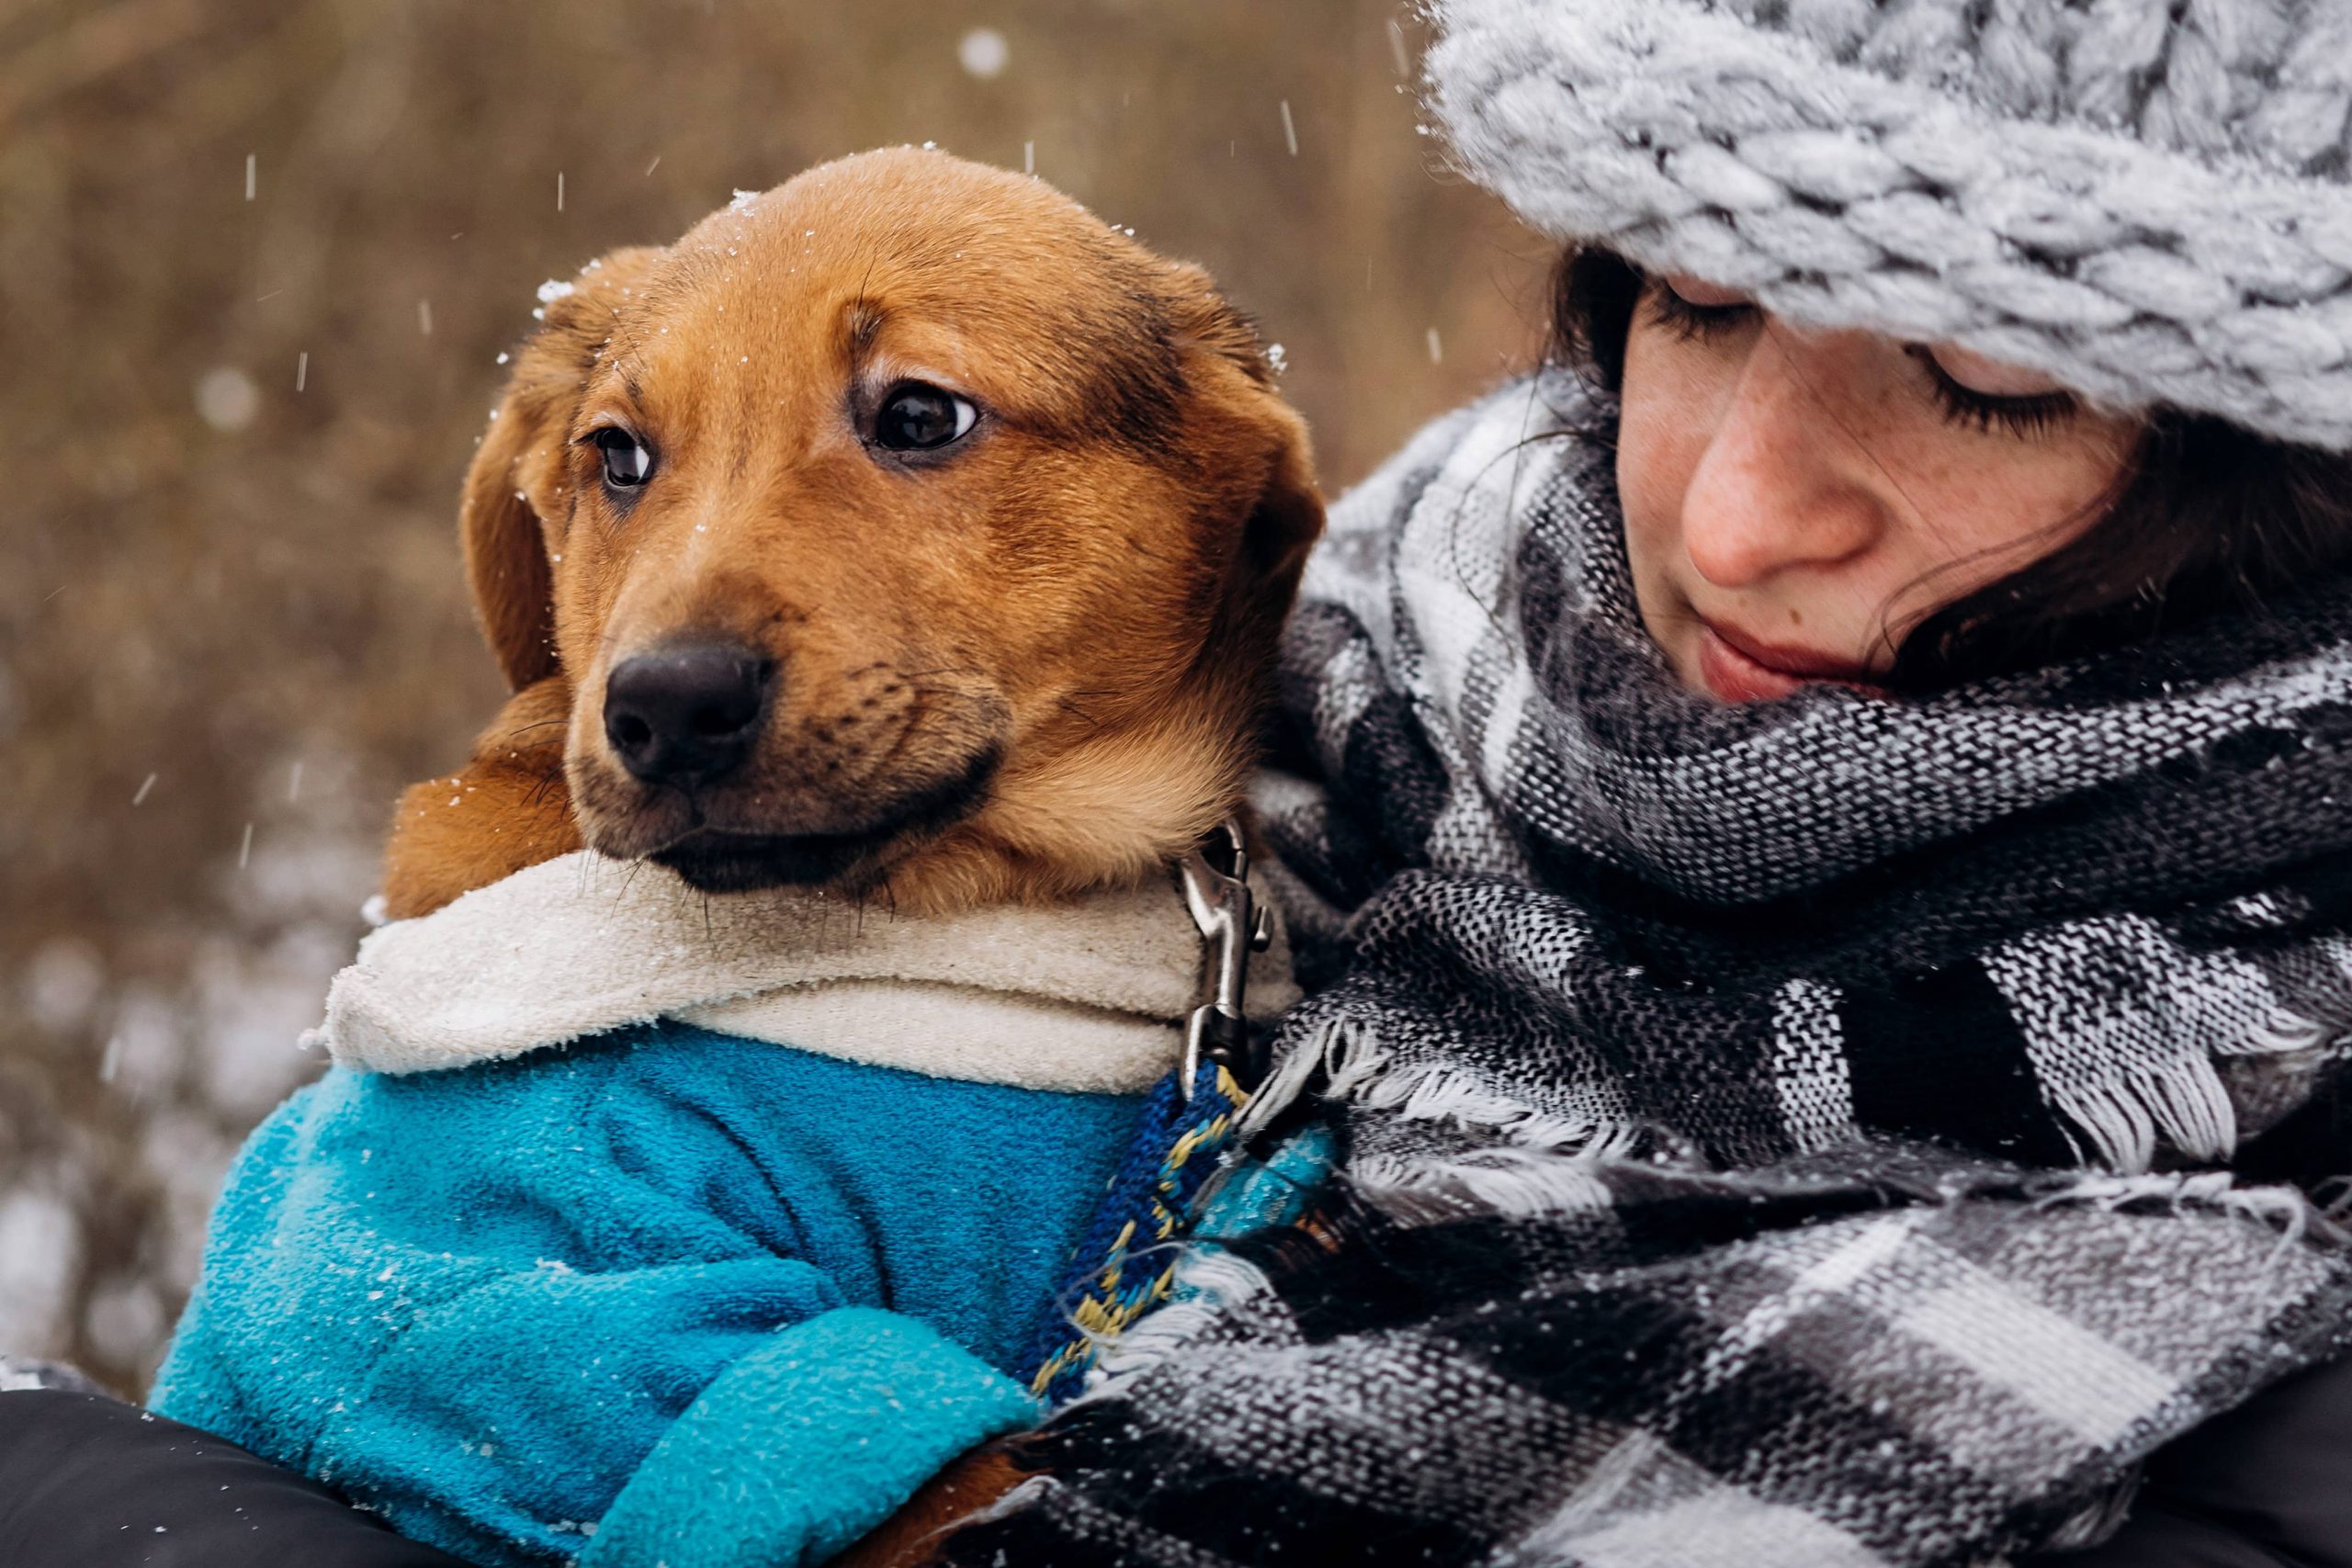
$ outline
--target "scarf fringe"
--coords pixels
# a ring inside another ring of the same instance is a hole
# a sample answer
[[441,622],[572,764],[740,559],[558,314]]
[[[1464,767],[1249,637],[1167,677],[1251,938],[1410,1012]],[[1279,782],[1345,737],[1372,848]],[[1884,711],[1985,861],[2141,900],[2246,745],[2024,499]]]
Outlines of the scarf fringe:
[[2277,1233],[2278,1240],[2264,1266],[2269,1268],[2307,1239],[2337,1247],[2352,1244],[2352,1235],[2299,1190],[2285,1186],[2241,1187],[2230,1170],[2120,1174],[2085,1172],[2037,1195],[2034,1207],[2093,1206],[2110,1212],[2129,1206],[2149,1205],[2173,1214],[2219,1214],[2260,1224]]
[[2292,1055],[2331,1048],[2342,1041],[2336,1027],[2282,1008],[2275,1009],[2256,1030],[2206,1052],[2191,1052],[2162,1066],[2120,1070],[2101,1080],[2075,1086],[2045,1082],[2048,1100],[2091,1142],[2098,1163],[2126,1176],[2146,1171],[2157,1156],[2160,1138],[2182,1155],[2202,1161],[2224,1162],[2235,1155],[2239,1133],[2235,1105],[2217,1066],[2217,1059]]
[[1272,1293],[1272,1286],[1261,1269],[1223,1248],[1192,1245],[1175,1266],[1170,1292],[1164,1303],[1119,1334],[1103,1337],[1086,1391],[1067,1408],[1092,1403],[1116,1393],[1118,1388],[1172,1357],[1198,1348],[1204,1334],[1250,1299]]
[[2284,1055],[2338,1047],[2347,1041],[2340,1027],[2279,1007],[2245,1042],[2223,1050],[2223,1055],[2232,1056]]
[[[1435,1064],[1400,1067],[1395,1050],[1377,1043],[1362,1020],[1332,1019],[1314,1024],[1275,1067],[1242,1115],[1239,1132],[1244,1142],[1295,1103],[1319,1070],[1326,1077],[1321,1096],[1416,1120],[1448,1120],[1498,1133],[1522,1148],[1554,1156],[1620,1156],[1633,1150],[1641,1134],[1634,1123],[1555,1117],[1494,1090],[1469,1075]],[[2342,1048],[2349,1038],[2336,1026],[2279,1007],[2257,1029],[2207,1054],[2188,1055],[2160,1066],[2124,1070],[2080,1086],[2044,1085],[2051,1102],[2089,1142],[2091,1162],[2126,1177],[2149,1170],[2163,1142],[2191,1158],[2219,1162],[2233,1156],[2238,1140],[2237,1112],[2215,1058],[2278,1057]],[[1427,1165],[1393,1158],[1361,1164],[1366,1191],[1393,1196],[1399,1219],[1450,1211],[1456,1198],[1475,1198],[1521,1214],[1583,1208],[1581,1184],[1539,1166],[1510,1170],[1488,1159]]]
[[2235,1150],[2236,1111],[2210,1058],[2199,1055],[2159,1067],[2123,1073],[2104,1081],[2070,1089],[2044,1086],[2052,1101],[2091,1143],[2098,1164],[2126,1177],[2147,1171],[2155,1157],[2160,1134],[2184,1153],[2197,1159],[2225,1159]]
[[1293,1105],[1319,1072],[1325,1077],[1321,1097],[1331,1100],[1349,1099],[1361,1085],[1386,1070],[1394,1052],[1373,1042],[1363,1026],[1344,1019],[1329,1019],[1314,1026],[1277,1062],[1238,1120],[1237,1142],[1245,1143]]
[[922,1543],[942,1541],[951,1531],[996,1522],[1040,1505],[1051,1495],[1064,1490],[1063,1484],[1049,1474],[1037,1474],[1021,1483],[987,1506],[955,1518],[922,1539]]
[[1385,1156],[1360,1161],[1350,1175],[1352,1188],[1383,1213],[1407,1224],[1430,1224],[1481,1213],[1529,1217],[1608,1210],[1611,1192],[1595,1168],[1602,1154],[1558,1155],[1532,1149],[1495,1149],[1458,1160],[1437,1162]]
[[[1452,1121],[1501,1134],[1514,1145],[1445,1160],[1389,1154],[1360,1159],[1348,1174],[1365,1200],[1403,1224],[1431,1224],[1483,1209],[1521,1216],[1570,1213],[1608,1207],[1611,1197],[1594,1165],[1632,1152],[1639,1127],[1551,1117],[1437,1064],[1401,1068],[1395,1051],[1376,1043],[1362,1021],[1330,1020],[1314,1026],[1279,1065],[1245,1113],[1244,1130],[1270,1120],[1294,1102],[1319,1068],[1327,1077],[1324,1096],[1413,1119]],[[2229,1159],[2237,1145],[2237,1112],[2211,1055],[2200,1055],[2051,1096],[2056,1106],[2085,1134],[2103,1168],[2086,1170],[2040,1203],[2094,1202],[2109,1208],[2147,1201],[2219,1209],[2279,1228],[2291,1245],[2322,1215],[2301,1192],[2286,1187],[2238,1188],[2229,1172],[2151,1173],[2160,1136],[2191,1158]],[[2279,1008],[2261,1028],[2217,1054],[2228,1057],[2283,1056],[2343,1046],[2346,1038],[2329,1024]],[[1206,1290],[1182,1303],[1193,1316],[1177,1320],[1179,1337],[1220,1309]],[[1206,1262],[1179,1266],[1179,1288],[1185,1291]],[[1264,1287],[1261,1275],[1235,1264],[1252,1282],[1232,1295]],[[1132,1333],[1117,1342],[1130,1350],[1137,1345]],[[1217,1275],[1201,1272],[1204,1287]]]
[[1396,1051],[1374,1042],[1362,1021],[1335,1018],[1314,1025],[1269,1075],[1242,1117],[1238,1134],[1243,1142],[1293,1104],[1319,1069],[1325,1076],[1322,1099],[1352,1101],[1370,1109],[1390,1111],[1409,1120],[1446,1120],[1498,1133],[1526,1149],[1555,1155],[1607,1156],[1627,1153],[1640,1138],[1639,1126],[1594,1118],[1574,1119],[1547,1113],[1496,1091],[1473,1077],[1438,1064],[1398,1066]]

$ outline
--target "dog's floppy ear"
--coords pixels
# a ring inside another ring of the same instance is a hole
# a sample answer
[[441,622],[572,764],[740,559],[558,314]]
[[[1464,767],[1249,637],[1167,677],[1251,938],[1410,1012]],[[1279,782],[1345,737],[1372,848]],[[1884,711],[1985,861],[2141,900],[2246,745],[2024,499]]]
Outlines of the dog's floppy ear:
[[512,689],[519,691],[560,671],[553,631],[553,580],[550,559],[570,517],[573,497],[565,487],[564,444],[587,379],[618,318],[642,289],[665,253],[650,247],[619,249],[589,265],[569,284],[551,283],[541,289],[543,322],[515,353],[508,381],[465,478],[459,525],[469,582],[484,635]]
[[1245,526],[1242,547],[1250,575],[1279,586],[1283,612],[1285,615],[1310,550],[1325,527],[1325,506],[1317,483],[1307,431],[1303,418],[1268,388],[1262,398],[1268,406],[1261,414],[1274,443],[1264,486]]
[[1252,476],[1258,488],[1249,505],[1237,586],[1249,600],[1252,619],[1270,612],[1276,626],[1286,615],[1306,558],[1325,525],[1325,507],[1315,479],[1311,446],[1304,419],[1275,390],[1276,366],[1252,321],[1224,299],[1207,273],[1193,265],[1180,265],[1172,268],[1178,290],[1177,338],[1193,365],[1194,379],[1214,389],[1214,406],[1232,425],[1219,459],[1235,477]]

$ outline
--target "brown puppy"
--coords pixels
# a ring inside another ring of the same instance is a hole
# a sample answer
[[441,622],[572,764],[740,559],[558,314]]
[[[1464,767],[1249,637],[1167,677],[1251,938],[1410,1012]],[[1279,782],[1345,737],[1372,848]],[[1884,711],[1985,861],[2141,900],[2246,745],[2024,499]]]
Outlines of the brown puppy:
[[407,918],[582,842],[609,856],[658,861],[708,891],[800,883],[882,895],[901,913],[1057,898],[1150,875],[1234,808],[1249,765],[1274,640],[1322,518],[1302,422],[1278,397],[1255,333],[1197,268],[1159,258],[1040,183],[927,151],[899,149],[841,160],[712,215],[669,249],[622,249],[545,291],[544,325],[525,345],[466,481],[461,522],[470,583],[487,637],[515,694],[462,773],[404,795],[387,861],[388,913]]

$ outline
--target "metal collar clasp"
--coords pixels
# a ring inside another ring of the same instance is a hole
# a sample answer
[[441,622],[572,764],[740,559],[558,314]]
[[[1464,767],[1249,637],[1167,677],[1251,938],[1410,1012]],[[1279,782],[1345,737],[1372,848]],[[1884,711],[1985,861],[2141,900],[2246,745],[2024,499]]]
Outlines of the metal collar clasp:
[[1264,1050],[1250,1035],[1244,1004],[1249,955],[1270,946],[1272,931],[1269,911],[1257,906],[1247,880],[1249,863],[1238,821],[1228,817],[1204,841],[1186,853],[1178,863],[1185,900],[1207,948],[1214,987],[1211,998],[1189,1015],[1180,1074],[1181,1092],[1189,1102],[1204,1058],[1222,1066],[1244,1090],[1253,1089],[1265,1074]]

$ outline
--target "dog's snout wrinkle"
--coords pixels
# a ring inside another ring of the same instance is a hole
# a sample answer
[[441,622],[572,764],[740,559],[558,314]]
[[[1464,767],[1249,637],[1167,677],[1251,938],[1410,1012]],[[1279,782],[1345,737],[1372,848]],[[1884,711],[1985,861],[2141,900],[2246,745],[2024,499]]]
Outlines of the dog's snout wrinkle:
[[697,643],[667,646],[625,659],[607,676],[604,717],[605,739],[630,775],[650,784],[684,784],[715,780],[740,766],[753,751],[768,705],[775,661],[752,649],[729,644]]

